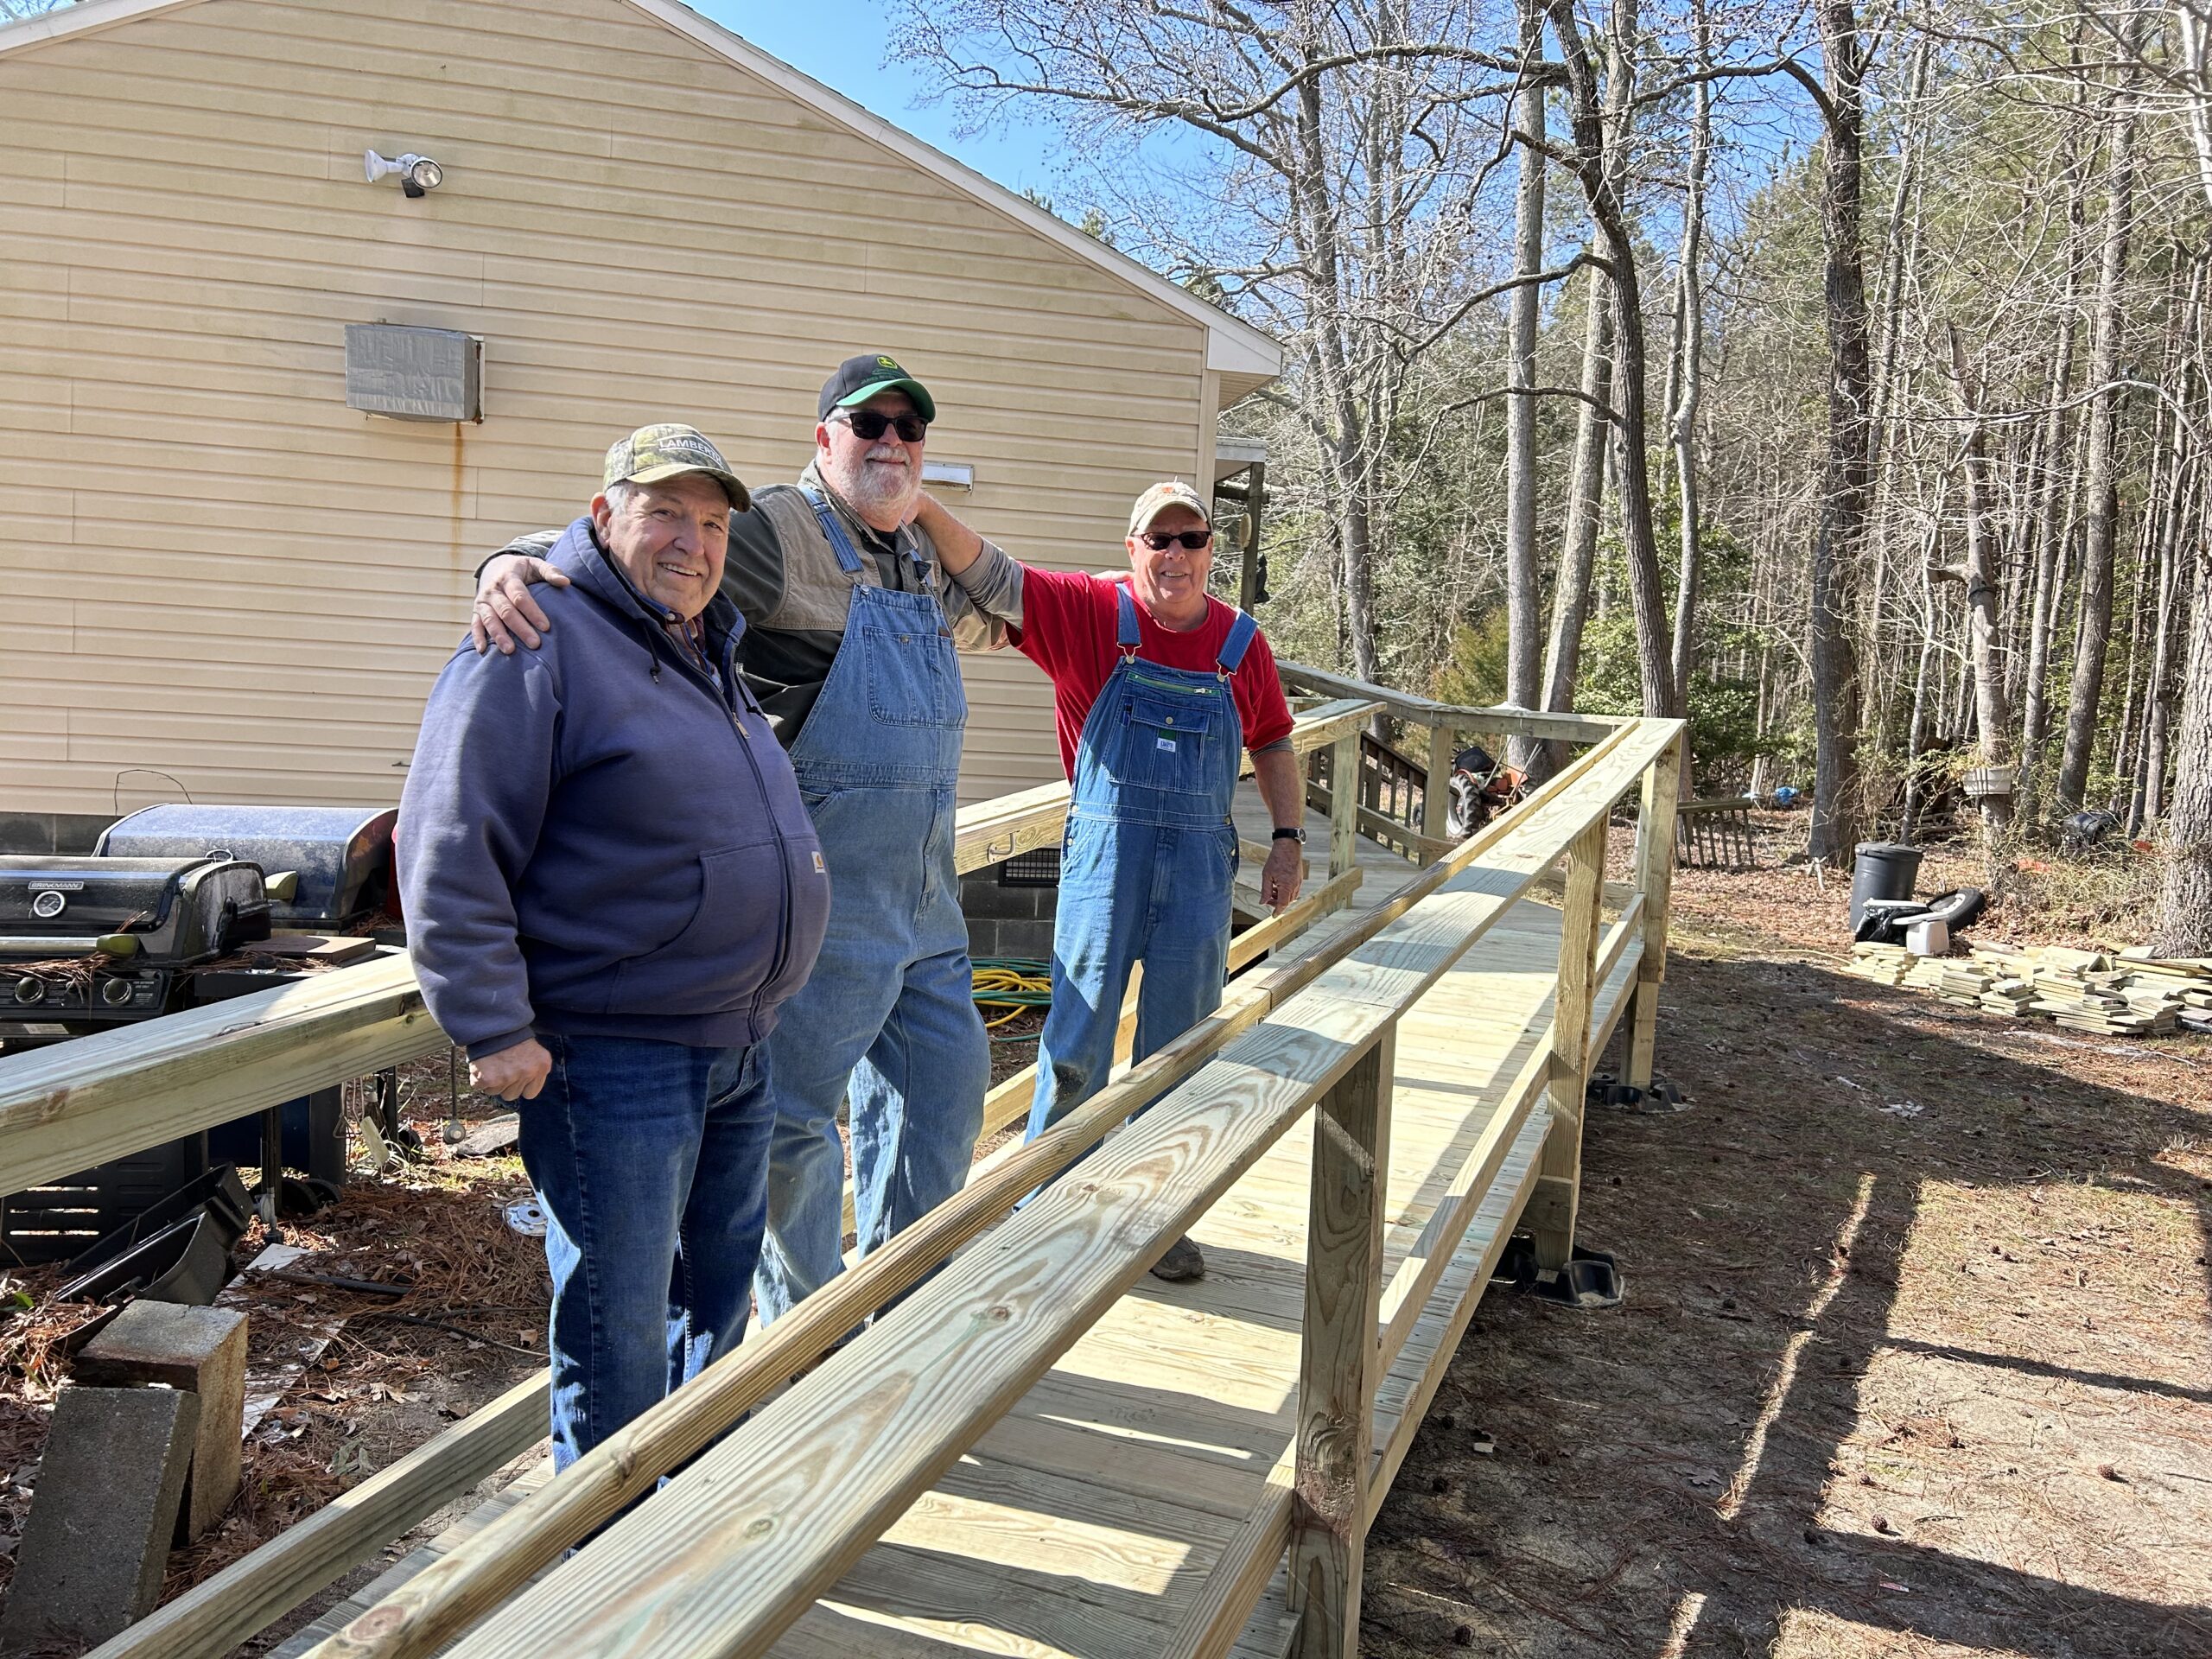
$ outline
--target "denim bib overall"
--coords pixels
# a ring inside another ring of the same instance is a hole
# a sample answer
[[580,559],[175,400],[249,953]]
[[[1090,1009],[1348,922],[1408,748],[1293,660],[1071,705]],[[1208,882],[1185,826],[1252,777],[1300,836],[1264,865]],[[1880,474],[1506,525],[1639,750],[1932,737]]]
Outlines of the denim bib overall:
[[789,754],[828,866],[832,894],[827,933],[810,980],[787,1002],[769,1043],[771,1088],[777,1110],[769,1166],[768,1228],[755,1287],[764,1322],[773,1319],[842,1269],[843,1154],[836,1117],[849,1100],[858,1250],[865,1254],[962,1187],[979,1133],[989,1069],[988,1040],[973,1002],[967,933],[954,861],[956,789],[966,708],[958,661],[931,574],[919,594],[882,588],[825,498],[810,489],[806,496],[851,588],[846,628],[830,673]]
[[1133,1058],[1145,1058],[1217,1007],[1224,982],[1239,841],[1230,813],[1244,741],[1230,682],[1258,630],[1250,615],[1239,612],[1211,673],[1170,668],[1139,658],[1139,618],[1128,585],[1116,587],[1118,663],[1087,715],[1078,742],[1063,855],[1052,967],[1052,1003],[1042,1034],[1028,1136],[1033,1139],[1103,1085],[1110,1069],[1114,1040],[1133,963],[1143,963]]

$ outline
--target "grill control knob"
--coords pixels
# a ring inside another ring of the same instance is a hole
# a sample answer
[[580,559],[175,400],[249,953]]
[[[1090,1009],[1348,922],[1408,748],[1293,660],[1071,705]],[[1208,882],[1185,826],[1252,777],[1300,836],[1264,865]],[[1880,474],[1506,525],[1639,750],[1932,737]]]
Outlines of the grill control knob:
[[129,982],[122,979],[109,979],[101,986],[101,1000],[111,1007],[120,1007],[129,1003],[132,996],[132,987]]
[[35,978],[26,976],[18,979],[14,987],[14,996],[16,1003],[27,1005],[35,1004],[44,1000],[47,990],[44,982]]

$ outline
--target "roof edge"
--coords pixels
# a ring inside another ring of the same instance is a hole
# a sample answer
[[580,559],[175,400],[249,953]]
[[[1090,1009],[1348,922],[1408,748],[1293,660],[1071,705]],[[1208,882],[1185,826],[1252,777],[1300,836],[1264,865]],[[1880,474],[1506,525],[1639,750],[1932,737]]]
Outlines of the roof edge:
[[[1198,298],[1144,264],[1097,240],[846,96],[773,56],[677,0],[624,0],[628,4],[715,54],[772,83],[818,113],[908,160],[929,173],[1208,329],[1208,369],[1274,378],[1282,372],[1283,348],[1267,333]],[[88,0],[88,3],[113,3],[116,0]]]
[[[704,48],[772,84],[819,114],[909,161],[931,175],[1207,329],[1209,371],[1273,379],[1283,371],[1284,349],[1270,334],[1197,297],[1143,263],[1110,247],[676,0],[623,0],[627,4]],[[0,25],[0,55],[161,13],[203,3],[205,0],[79,0],[79,4]]]
[[80,0],[80,3],[0,24],[0,54],[55,39],[92,31],[143,16],[200,3],[200,0]]

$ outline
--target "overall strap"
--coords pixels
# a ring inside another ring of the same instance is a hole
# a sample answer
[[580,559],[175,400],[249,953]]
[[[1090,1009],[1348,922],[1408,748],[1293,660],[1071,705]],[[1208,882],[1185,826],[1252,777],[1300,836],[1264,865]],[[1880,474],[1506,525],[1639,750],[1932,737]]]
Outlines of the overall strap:
[[1117,645],[1125,661],[1135,657],[1141,640],[1138,618],[1129,587],[1124,581],[1115,585],[1117,610]]
[[1256,620],[1249,613],[1239,609],[1217,660],[1217,670],[1224,678],[1236,672],[1258,631]]
[[843,526],[824,496],[814,489],[801,487],[842,570],[849,576],[858,576],[863,569],[862,561]]

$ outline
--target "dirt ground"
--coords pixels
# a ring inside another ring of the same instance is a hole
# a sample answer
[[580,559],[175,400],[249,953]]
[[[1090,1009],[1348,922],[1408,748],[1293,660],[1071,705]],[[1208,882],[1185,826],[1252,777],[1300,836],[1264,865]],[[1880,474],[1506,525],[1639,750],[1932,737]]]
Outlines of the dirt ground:
[[[1593,1110],[1586,1129],[1582,1242],[1618,1253],[1628,1285],[1622,1307],[1586,1313],[1499,1294],[1484,1303],[1369,1542],[1362,1650],[1379,1659],[1432,1656],[2212,1656],[2212,1348],[2207,1332],[2207,1224],[2212,1220],[2212,1046],[2202,1039],[2101,1042],[1971,1013],[1843,975],[1842,884],[1771,867],[1788,830],[1770,824],[1758,873],[1681,873],[1659,1062],[1694,1102],[1675,1116]],[[2077,880],[2052,905],[2000,910],[1974,937],[2124,942]]]
[[[1678,1116],[1594,1111],[1587,1130],[1583,1239],[1620,1255],[1629,1294],[1618,1310],[1575,1313],[1499,1293],[1484,1305],[1370,1540],[1362,1650],[1371,1656],[2212,1656],[2212,1389],[2205,1230],[2212,1214],[2212,1045],[2197,1039],[2102,1043],[1975,1014],[1841,975],[1845,881],[1776,867],[1796,826],[1767,821],[1755,874],[1680,873],[1660,1064],[1693,1097]],[[526,1187],[516,1159],[457,1160],[439,1141],[447,1089],[442,1060],[409,1069],[405,1114],[430,1147],[425,1162],[349,1184],[343,1203],[291,1232],[325,1270],[410,1284],[400,1300],[265,1282],[251,1291],[257,1354],[316,1318],[344,1316],[340,1332],[247,1446],[245,1488],[217,1535],[172,1558],[168,1594],[207,1575],[537,1368],[546,1314],[543,1255],[501,1213]],[[10,1285],[36,1304],[0,1322],[0,1587],[10,1568],[68,1330],[91,1313],[36,1300],[50,1283],[18,1272]],[[2126,944],[2139,881],[2033,872],[1975,938]],[[244,1651],[261,1652],[452,1517],[432,1519]],[[1933,857],[1922,888],[1979,878],[1975,859]],[[1027,1041],[995,1051],[999,1076],[1033,1057]],[[465,1119],[499,1109],[464,1095]]]

